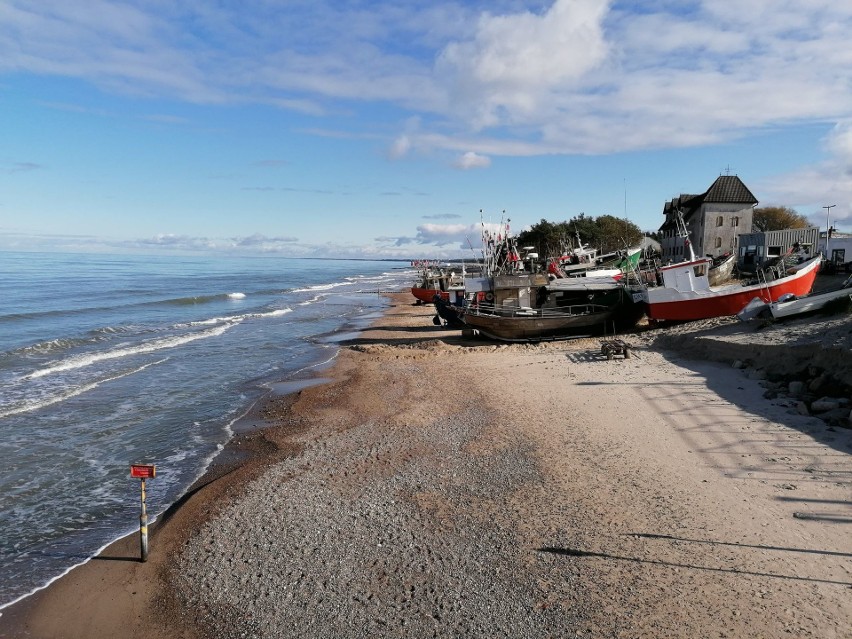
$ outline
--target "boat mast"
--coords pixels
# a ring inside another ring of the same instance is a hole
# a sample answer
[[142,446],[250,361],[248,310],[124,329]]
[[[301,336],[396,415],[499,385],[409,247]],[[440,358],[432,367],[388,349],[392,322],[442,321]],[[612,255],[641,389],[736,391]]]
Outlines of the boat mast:
[[684,242],[689,252],[689,261],[693,263],[696,259],[689,236],[689,234],[684,221],[682,210],[678,208],[676,222],[678,237],[684,238]]

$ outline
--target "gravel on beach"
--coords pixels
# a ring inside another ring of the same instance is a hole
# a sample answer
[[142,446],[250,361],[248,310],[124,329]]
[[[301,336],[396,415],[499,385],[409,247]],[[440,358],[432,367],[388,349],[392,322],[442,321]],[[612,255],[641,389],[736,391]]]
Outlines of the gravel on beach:
[[[465,346],[455,339],[363,338],[349,348],[331,384],[305,390],[278,418],[305,426],[286,440],[304,452],[272,466],[187,542],[169,578],[186,626],[197,627],[202,637],[562,637],[655,637],[842,636],[852,610],[843,589],[852,586],[852,563],[795,558],[778,563],[759,548],[829,543],[825,536],[808,538],[815,527],[797,519],[796,542],[785,536],[791,511],[780,514],[770,501],[789,492],[790,476],[813,482],[811,495],[802,485],[801,498],[842,495],[849,487],[843,468],[781,456],[794,450],[771,436],[781,426],[771,418],[737,417],[735,433],[716,434],[715,419],[731,419],[733,404],[714,397],[703,384],[672,397],[664,387],[681,383],[685,372],[650,349],[655,342],[702,330],[696,326],[636,336],[636,358],[601,363],[595,339],[560,345]],[[766,441],[725,463],[743,466],[734,472],[706,452],[698,468],[691,448],[727,448],[755,434]],[[699,395],[714,408],[686,411],[687,424],[669,411]],[[807,598],[784,573],[806,575],[815,585]],[[721,481],[733,474],[757,478],[744,488]],[[725,339],[727,321],[704,328]],[[747,383],[730,378],[727,394]],[[708,443],[701,447],[696,425],[705,430]],[[851,441],[841,438],[848,466]],[[423,310],[402,309],[416,319]],[[807,620],[821,608],[821,621]],[[751,381],[750,400],[760,386]]]

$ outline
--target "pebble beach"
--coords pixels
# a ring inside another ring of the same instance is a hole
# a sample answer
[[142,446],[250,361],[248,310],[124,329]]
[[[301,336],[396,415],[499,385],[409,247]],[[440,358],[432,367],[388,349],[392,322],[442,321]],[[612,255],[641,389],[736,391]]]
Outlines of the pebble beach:
[[[839,395],[849,382],[852,338],[849,316],[765,326],[721,320],[630,334],[631,357],[607,360],[595,339],[525,345],[502,345],[469,339],[431,324],[433,310],[400,293],[373,327],[346,342],[333,368],[321,373],[329,381],[260,404],[212,472],[152,528],[151,557],[145,565],[132,558],[138,541],[130,536],[0,617],[1,637],[107,637],[144,630],[166,637],[848,637],[852,622],[852,432],[840,413],[823,420],[811,407],[823,395],[804,389],[828,369],[832,389]],[[790,393],[790,382],[810,367],[810,377]],[[834,398],[849,411],[849,396]]]

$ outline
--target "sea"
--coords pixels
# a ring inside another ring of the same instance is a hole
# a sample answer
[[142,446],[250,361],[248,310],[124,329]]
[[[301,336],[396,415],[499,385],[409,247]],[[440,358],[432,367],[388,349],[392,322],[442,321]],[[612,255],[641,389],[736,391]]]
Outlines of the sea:
[[139,529],[140,481],[130,477],[130,464],[155,464],[157,477],[146,481],[147,507],[151,521],[177,500],[204,471],[233,434],[233,425],[271,388],[318,374],[336,358],[342,339],[351,337],[380,315],[388,302],[381,292],[403,291],[415,275],[408,262],[273,258],[197,257],[0,252],[0,585],[0,609],[18,601],[90,559],[111,542]]

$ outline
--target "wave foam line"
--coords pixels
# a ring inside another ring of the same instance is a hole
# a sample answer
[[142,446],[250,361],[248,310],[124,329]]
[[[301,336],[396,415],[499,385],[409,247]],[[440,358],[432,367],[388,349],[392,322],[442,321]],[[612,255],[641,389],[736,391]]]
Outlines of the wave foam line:
[[81,386],[66,393],[49,399],[27,403],[21,406],[0,413],[0,418],[33,411],[62,402],[87,392],[93,390],[103,384],[123,378],[140,372],[151,366],[157,365],[168,360],[170,358],[163,358],[163,359],[143,365],[137,368],[115,376],[106,378],[93,383]]
[[318,302],[323,299],[324,299],[325,295],[315,295],[315,296],[308,300],[299,303],[298,305],[301,306],[305,306]]
[[337,282],[335,283],[316,285],[305,288],[294,289],[290,292],[296,293],[301,292],[310,292],[326,290],[330,290],[330,289],[349,284],[349,282]]
[[23,377],[26,379],[35,379],[51,374],[85,367],[101,361],[120,358],[133,355],[153,352],[167,348],[171,348],[202,339],[219,336],[237,323],[233,322],[191,335],[154,340],[137,346],[70,358],[53,366],[36,371]]
[[200,320],[178,325],[178,327],[185,326],[198,326],[209,325],[232,322],[240,322],[246,319],[254,319],[268,317],[275,317],[284,315],[293,311],[289,307],[282,309],[277,309],[269,312],[261,313],[252,313],[233,316],[216,317],[205,320]]

